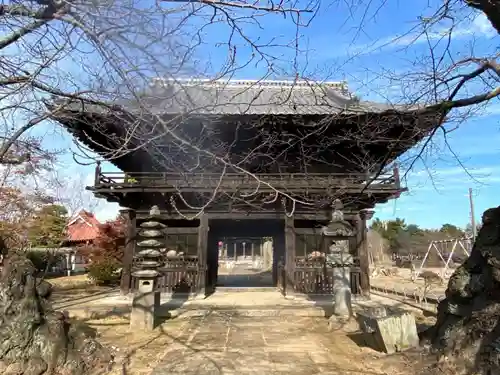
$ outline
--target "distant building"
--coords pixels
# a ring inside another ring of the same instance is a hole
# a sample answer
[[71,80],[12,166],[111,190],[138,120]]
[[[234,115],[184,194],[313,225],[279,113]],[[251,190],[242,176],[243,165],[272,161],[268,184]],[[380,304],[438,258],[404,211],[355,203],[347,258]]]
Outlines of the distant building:
[[67,239],[65,242],[65,246],[70,246],[89,245],[99,236],[101,223],[96,218],[94,214],[85,210],[81,210],[67,223]]
[[[60,248],[51,250],[57,253],[64,254],[63,260],[58,264],[53,266],[52,272],[65,272],[69,275],[73,273],[79,273],[84,272],[88,263],[87,259],[78,251],[78,247],[90,245],[99,236],[101,223],[95,218],[94,214],[85,210],[81,210],[71,218],[67,225],[66,231],[67,236]],[[32,250],[48,251],[50,249],[34,248]]]

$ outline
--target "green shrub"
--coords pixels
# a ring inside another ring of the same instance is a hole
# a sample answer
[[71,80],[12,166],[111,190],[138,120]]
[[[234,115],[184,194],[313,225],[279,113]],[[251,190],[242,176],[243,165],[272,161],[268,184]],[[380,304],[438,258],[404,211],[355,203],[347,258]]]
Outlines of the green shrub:
[[94,261],[88,266],[88,277],[94,282],[99,285],[108,285],[113,284],[118,282],[120,278],[120,275],[118,271],[121,267],[119,263],[113,260],[107,259],[102,260]]
[[55,254],[50,252],[30,250],[26,252],[26,256],[33,264],[35,268],[38,272],[45,272],[47,269],[50,273],[52,267],[56,265],[62,260],[62,256],[59,254]]

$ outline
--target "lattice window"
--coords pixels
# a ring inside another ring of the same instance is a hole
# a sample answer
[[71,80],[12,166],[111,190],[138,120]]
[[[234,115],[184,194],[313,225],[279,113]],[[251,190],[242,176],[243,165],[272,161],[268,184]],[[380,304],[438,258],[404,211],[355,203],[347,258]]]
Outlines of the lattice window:
[[187,256],[196,256],[198,252],[197,245],[197,234],[168,234],[166,240],[166,246],[167,250],[176,250],[178,253],[183,252]]
[[320,252],[324,251],[321,249],[322,241],[321,243],[322,238],[320,234],[296,234],[296,257],[306,257],[310,254],[316,251]]

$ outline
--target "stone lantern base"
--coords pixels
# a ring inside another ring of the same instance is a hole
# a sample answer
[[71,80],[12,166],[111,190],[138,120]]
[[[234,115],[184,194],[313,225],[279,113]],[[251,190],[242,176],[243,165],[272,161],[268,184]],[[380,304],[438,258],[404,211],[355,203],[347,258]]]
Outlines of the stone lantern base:
[[160,292],[154,290],[154,284],[155,280],[158,275],[158,272],[153,270],[142,270],[135,273],[132,275],[138,279],[138,288],[134,295],[130,319],[130,327],[135,330],[154,330],[156,318],[160,304]]

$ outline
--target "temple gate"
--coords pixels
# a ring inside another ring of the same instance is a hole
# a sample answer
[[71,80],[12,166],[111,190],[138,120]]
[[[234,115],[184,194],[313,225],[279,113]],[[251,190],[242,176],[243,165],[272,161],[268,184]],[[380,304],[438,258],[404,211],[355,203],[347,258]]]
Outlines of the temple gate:
[[[120,204],[128,223],[127,240],[121,289],[126,292],[137,287],[131,277],[135,259],[143,265],[152,264],[138,256],[137,243],[138,228],[149,220],[151,207],[155,206],[160,212],[154,217],[162,226],[161,270],[155,286],[165,293],[209,294],[217,287],[221,261],[228,261],[231,246],[234,261],[256,261],[254,238],[267,239],[260,253],[271,265],[271,284],[286,294],[332,294],[334,286],[333,269],[326,266],[321,229],[331,221],[333,201],[340,200],[343,204],[343,220],[355,229],[355,236],[348,240],[349,253],[354,257],[350,276],[352,293],[369,294],[368,248],[366,240],[366,223],[372,216],[375,205],[397,197],[407,189],[400,185],[399,171],[394,160],[435,128],[439,113],[412,108],[398,108],[362,102],[350,95],[344,83],[277,82],[186,82],[180,90],[179,83],[157,80],[147,116],[132,105],[113,109],[75,103],[52,115],[81,141],[106,158],[110,150],[123,150],[110,160],[121,172],[106,171],[97,164],[94,185],[88,188],[97,196]],[[177,124],[183,137],[194,145],[190,152],[181,148],[165,129],[162,122]],[[147,105],[149,93],[144,94],[143,105]],[[175,164],[172,157],[181,154]],[[134,138],[127,132],[133,127]]]

